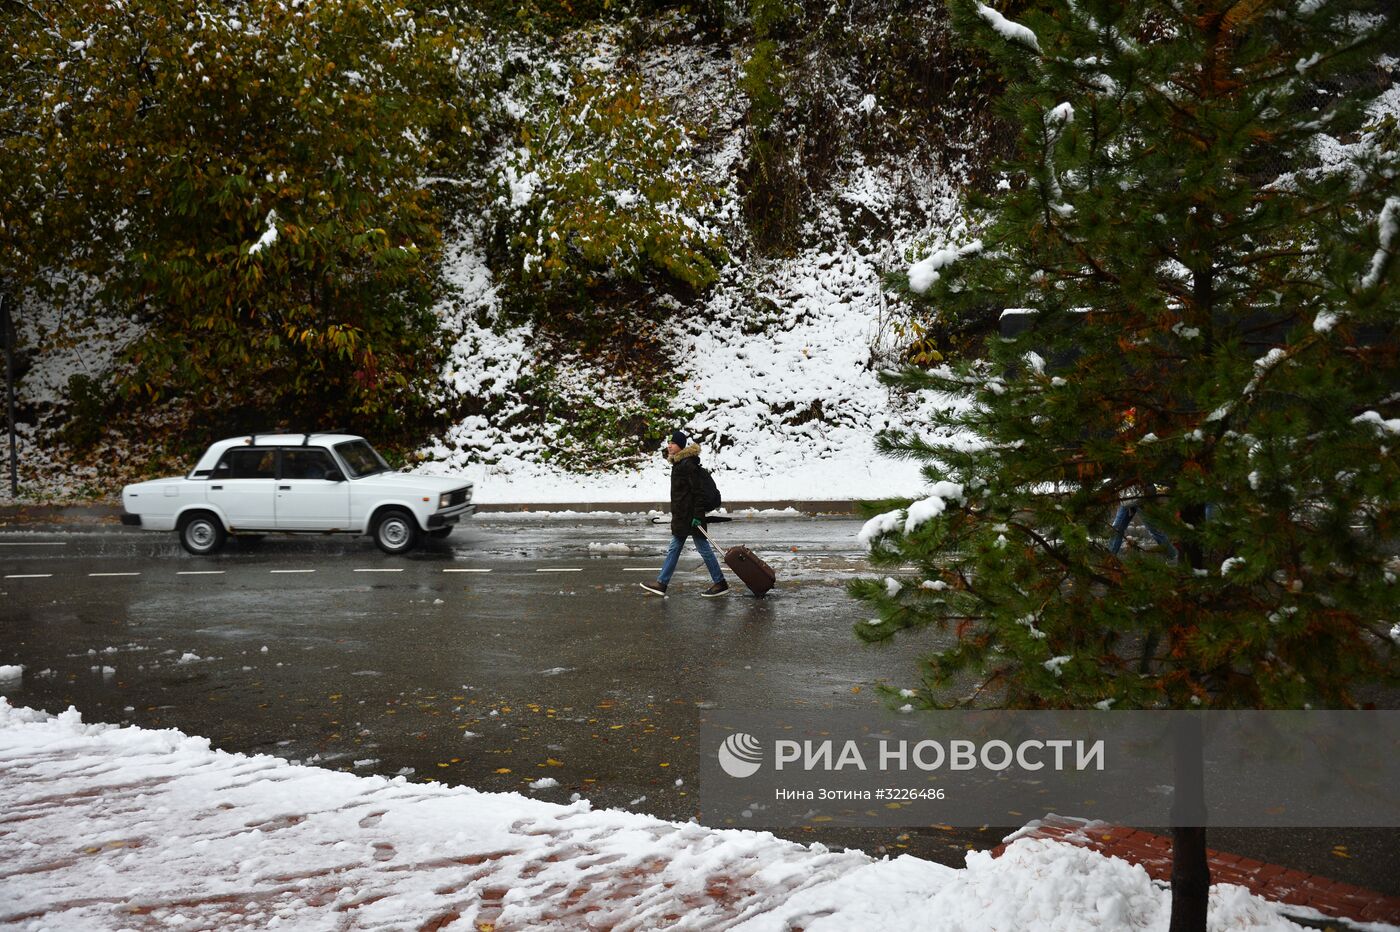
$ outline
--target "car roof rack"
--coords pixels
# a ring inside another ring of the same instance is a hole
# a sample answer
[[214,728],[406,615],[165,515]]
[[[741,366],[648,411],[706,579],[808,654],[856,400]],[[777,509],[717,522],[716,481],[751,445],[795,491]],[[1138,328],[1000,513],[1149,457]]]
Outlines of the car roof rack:
[[301,445],[308,446],[311,437],[326,434],[349,433],[349,431],[341,429],[324,430],[307,432],[282,429],[269,429],[256,431],[249,434],[246,443],[250,445],[257,445],[258,435],[273,436],[302,434],[303,438]]

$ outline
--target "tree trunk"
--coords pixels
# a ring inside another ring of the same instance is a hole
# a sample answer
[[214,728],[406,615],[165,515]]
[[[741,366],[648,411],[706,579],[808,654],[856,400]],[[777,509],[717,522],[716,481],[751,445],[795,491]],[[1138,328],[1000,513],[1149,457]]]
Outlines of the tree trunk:
[[1203,743],[1202,721],[1198,716],[1178,714],[1182,719],[1174,726],[1174,793],[1172,809],[1173,862],[1171,880],[1172,904],[1169,932],[1206,932],[1210,875],[1206,852]]
[[16,334],[12,318],[11,304],[5,291],[0,290],[0,329],[3,329],[4,351],[4,363],[6,383],[6,408],[8,444],[9,485],[11,498],[18,499],[16,424],[16,399],[14,365],[14,346]]

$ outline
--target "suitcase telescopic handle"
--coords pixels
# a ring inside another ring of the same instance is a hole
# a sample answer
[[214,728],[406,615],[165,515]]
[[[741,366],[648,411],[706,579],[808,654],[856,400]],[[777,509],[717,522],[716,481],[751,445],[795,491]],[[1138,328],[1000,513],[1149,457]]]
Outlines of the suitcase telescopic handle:
[[709,541],[724,550],[723,545],[716,541],[711,536],[702,525],[696,527],[697,530]]

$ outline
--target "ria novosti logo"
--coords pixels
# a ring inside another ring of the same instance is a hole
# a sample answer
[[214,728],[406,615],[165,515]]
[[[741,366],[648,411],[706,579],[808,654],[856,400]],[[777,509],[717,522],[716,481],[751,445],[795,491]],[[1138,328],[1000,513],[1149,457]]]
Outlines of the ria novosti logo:
[[718,760],[725,773],[734,778],[745,778],[751,776],[760,769],[762,757],[762,745],[758,739],[748,733],[734,733],[723,741],[718,751]]

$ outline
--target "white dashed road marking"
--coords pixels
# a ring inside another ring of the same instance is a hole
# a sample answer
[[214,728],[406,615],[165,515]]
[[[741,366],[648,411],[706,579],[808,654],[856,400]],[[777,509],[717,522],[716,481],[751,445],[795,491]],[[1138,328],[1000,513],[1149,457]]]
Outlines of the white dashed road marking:
[[571,573],[582,572],[582,568],[538,568],[534,571],[537,573]]
[[317,572],[313,569],[275,569],[268,571],[272,574],[308,574]]
[[466,573],[485,574],[493,572],[488,568],[447,568],[442,570],[443,573]]
[[53,574],[49,574],[8,574],[3,578],[10,579],[28,579],[51,578]]
[[92,573],[86,574],[90,577],[131,577],[140,576],[141,572],[102,572],[100,573]]
[[359,573],[396,573],[403,572],[402,568],[356,568],[352,571]]

